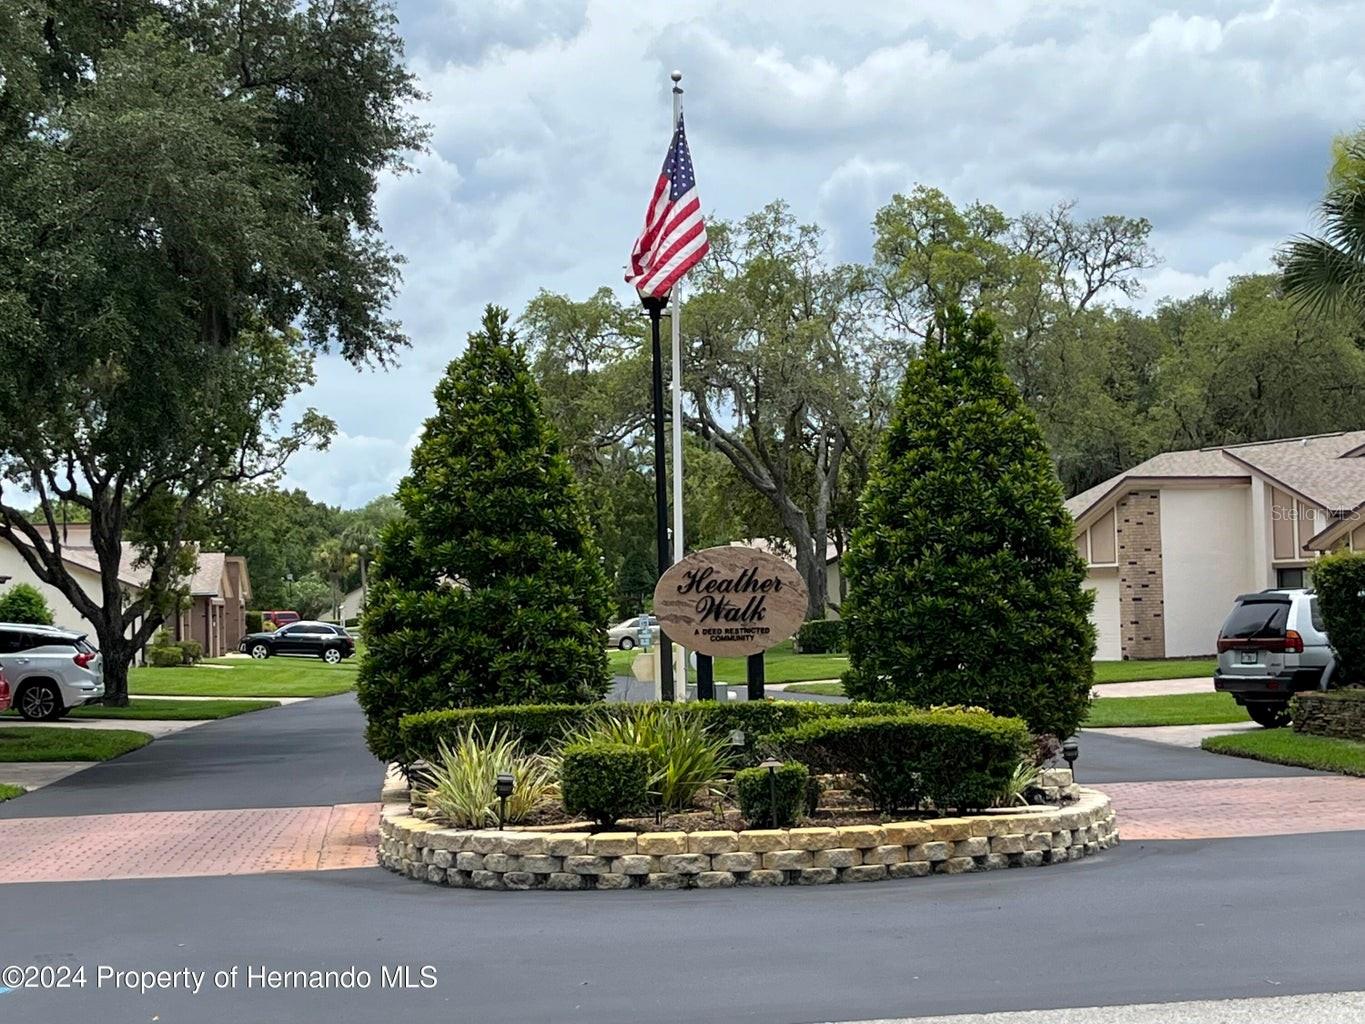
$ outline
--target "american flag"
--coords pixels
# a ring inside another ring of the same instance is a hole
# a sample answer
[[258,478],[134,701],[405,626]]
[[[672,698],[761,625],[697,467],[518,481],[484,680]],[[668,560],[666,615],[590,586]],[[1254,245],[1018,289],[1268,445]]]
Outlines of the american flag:
[[705,227],[695,186],[695,177],[681,114],[672,141],[647,210],[644,227],[633,248],[626,280],[644,297],[665,297],[678,279],[703,258],[709,248]]

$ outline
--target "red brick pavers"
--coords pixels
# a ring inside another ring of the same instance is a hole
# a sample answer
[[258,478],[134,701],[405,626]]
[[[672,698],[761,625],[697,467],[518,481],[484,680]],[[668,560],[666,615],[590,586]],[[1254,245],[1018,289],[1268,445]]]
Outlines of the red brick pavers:
[[284,871],[309,871],[371,866],[376,863],[378,803],[306,807],[110,814],[0,820],[0,883],[249,874]]
[[1125,840],[1205,839],[1285,835],[1365,829],[1365,778],[1307,776],[1239,779],[1122,783],[1107,783],[1097,787],[1110,797],[1118,816],[1120,836]]

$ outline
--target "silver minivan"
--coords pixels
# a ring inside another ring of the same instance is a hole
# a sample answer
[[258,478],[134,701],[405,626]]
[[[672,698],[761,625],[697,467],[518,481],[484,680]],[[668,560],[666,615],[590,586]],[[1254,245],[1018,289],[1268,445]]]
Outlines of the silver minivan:
[[1245,707],[1252,720],[1266,727],[1280,727],[1289,722],[1289,700],[1295,692],[1327,688],[1337,665],[1320,614],[1317,596],[1309,589],[1272,589],[1238,596],[1217,640],[1218,664],[1214,674],[1214,690],[1231,694],[1239,705]]
[[55,627],[14,623],[0,623],[0,662],[12,690],[12,705],[23,718],[37,721],[58,719],[70,709],[104,696],[101,655],[83,634]]

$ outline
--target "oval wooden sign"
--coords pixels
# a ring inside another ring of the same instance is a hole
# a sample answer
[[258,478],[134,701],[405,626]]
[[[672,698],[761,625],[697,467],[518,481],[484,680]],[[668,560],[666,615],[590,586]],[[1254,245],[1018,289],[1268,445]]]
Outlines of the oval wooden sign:
[[688,649],[714,656],[745,656],[763,651],[793,636],[805,619],[808,595],[804,581],[794,567],[775,555],[743,546],[720,546],[695,552],[674,565],[659,580],[654,593],[654,612],[668,638]]

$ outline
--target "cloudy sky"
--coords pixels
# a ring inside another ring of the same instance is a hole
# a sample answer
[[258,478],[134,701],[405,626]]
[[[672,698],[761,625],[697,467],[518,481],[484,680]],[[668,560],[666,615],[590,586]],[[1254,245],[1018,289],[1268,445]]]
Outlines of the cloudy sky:
[[920,182],[943,188],[958,203],[982,198],[1012,214],[1075,198],[1083,215],[1118,213],[1149,218],[1163,264],[1149,274],[1143,304],[1221,286],[1230,275],[1266,269],[1276,243],[1309,226],[1335,134],[1365,121],[1365,66],[1359,60],[1365,5],[1347,0],[1188,3],[1034,0],[788,2],[761,6],[743,1],[644,3],[610,0],[397,0],[410,60],[430,97],[419,112],[433,127],[432,149],[414,160],[420,173],[384,181],[379,204],[388,238],[410,260],[396,310],[413,342],[395,370],[359,372],[335,357],[320,360],[318,383],[301,400],[336,419],[340,432],[330,451],[297,457],[287,480],[327,502],[353,507],[391,489],[407,469],[408,451],[431,408],[431,388],[489,301],[519,312],[540,287],[583,297],[604,283],[621,287],[621,270],[668,140],[670,69],[683,70],[689,135],[704,207],[720,218],[739,217],[778,196],[826,229],[831,255],[846,259],[868,255],[872,214],[890,195]]

